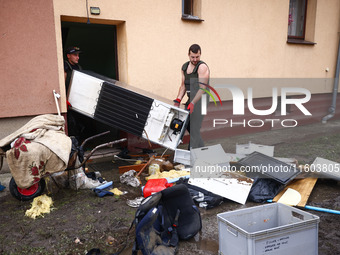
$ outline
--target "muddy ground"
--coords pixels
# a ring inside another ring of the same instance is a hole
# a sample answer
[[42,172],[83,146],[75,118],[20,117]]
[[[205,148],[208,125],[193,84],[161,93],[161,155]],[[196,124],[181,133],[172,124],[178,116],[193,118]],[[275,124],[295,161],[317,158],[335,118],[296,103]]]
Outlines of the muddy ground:
[[[125,201],[141,196],[141,189],[129,187],[119,182],[118,166],[127,162],[119,161],[112,162],[112,158],[88,163],[89,170],[99,171],[106,180],[115,182],[113,186],[129,193],[121,196],[106,196],[102,198],[97,197],[92,190],[83,190],[75,191],[67,188],[59,189],[54,189],[50,195],[54,203],[52,212],[34,220],[25,216],[25,211],[31,207],[30,202],[21,202],[9,195],[0,197],[0,254],[73,254],[84,254],[92,248],[99,248],[103,254],[110,254],[119,250],[126,241],[127,231],[134,217],[136,209],[128,206]],[[257,134],[234,137],[216,141],[209,141],[206,145],[221,143],[226,152],[235,153],[235,143],[241,144],[250,142],[269,145],[275,145],[275,156],[296,158],[302,164],[312,163],[315,157],[321,157],[340,162],[340,122],[330,122],[326,124],[311,125],[302,129],[279,130]],[[226,200],[223,204],[213,209],[207,210],[200,208],[203,226],[202,231],[191,240],[180,242],[178,254],[218,254],[219,246],[219,238],[216,215],[219,213],[257,205],[259,204],[248,202],[242,205]],[[340,216],[328,213],[305,210],[320,217],[318,241],[319,255],[340,254]],[[331,209],[340,210],[340,185],[337,181],[326,179],[319,179],[308,201],[308,205]],[[134,236],[132,230],[128,238],[128,247],[123,254],[131,254],[131,247]],[[76,243],[77,238],[81,241]]]

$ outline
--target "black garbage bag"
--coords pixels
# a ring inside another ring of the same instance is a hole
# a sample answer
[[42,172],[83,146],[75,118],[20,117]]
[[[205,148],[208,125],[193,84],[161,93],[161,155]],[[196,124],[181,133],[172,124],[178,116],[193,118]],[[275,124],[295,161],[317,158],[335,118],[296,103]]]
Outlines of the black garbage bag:
[[84,150],[82,146],[81,146],[76,138],[77,137],[71,136],[70,138],[72,142],[72,145],[69,160],[69,167],[72,166],[74,166],[76,162],[76,158],[78,158],[80,163],[84,161]]
[[277,181],[273,179],[267,178],[259,178],[259,177],[254,179],[254,182],[248,196],[248,200],[254,202],[260,203],[265,202],[272,199],[283,189],[285,185],[280,183]]

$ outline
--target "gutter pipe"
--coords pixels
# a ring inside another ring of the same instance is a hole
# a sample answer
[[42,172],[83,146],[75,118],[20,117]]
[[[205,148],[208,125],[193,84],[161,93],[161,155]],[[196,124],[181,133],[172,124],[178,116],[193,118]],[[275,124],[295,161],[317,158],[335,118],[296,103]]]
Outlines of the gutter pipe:
[[340,39],[339,41],[338,52],[337,59],[336,70],[334,83],[333,90],[332,103],[328,111],[330,113],[322,118],[322,123],[326,123],[330,118],[334,117],[336,108],[336,103],[338,91],[339,81],[340,63]]

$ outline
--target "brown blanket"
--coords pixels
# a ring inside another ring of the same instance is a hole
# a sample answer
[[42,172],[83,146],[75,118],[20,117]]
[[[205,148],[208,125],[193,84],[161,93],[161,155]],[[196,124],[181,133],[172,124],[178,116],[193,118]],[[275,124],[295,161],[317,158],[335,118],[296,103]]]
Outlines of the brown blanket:
[[11,144],[12,148],[6,152],[7,161],[12,175],[15,180],[19,188],[27,188],[31,186],[46,174],[49,174],[65,170],[67,166],[72,144],[70,138],[63,132],[63,126],[65,121],[63,117],[57,115],[47,114],[45,115],[41,115],[34,118],[18,130],[6,137],[0,140],[0,147],[1,147]]

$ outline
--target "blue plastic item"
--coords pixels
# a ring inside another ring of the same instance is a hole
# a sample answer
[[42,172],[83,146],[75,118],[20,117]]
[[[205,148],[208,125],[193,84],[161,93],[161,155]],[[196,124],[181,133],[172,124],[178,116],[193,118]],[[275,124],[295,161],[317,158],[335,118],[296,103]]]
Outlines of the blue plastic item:
[[111,195],[111,196],[115,194],[111,192],[104,189],[94,189],[94,191],[98,197],[103,197],[107,195]]
[[109,181],[111,182],[108,182],[97,187],[94,189],[104,189],[109,187],[113,185],[113,181]]
[[113,182],[111,181],[94,188],[93,190],[96,194],[99,197],[103,197],[107,195],[111,195],[111,196],[115,194],[105,189],[110,188],[112,188]]
[[335,214],[336,214],[340,215],[340,211],[336,210],[329,209],[325,208],[316,207],[307,205],[306,204],[304,208],[306,209],[313,210],[317,211],[330,213]]
[[[306,204],[303,208],[316,211],[325,212],[329,213],[336,214],[340,215],[340,211],[331,209],[316,207],[307,205]],[[267,202],[271,203],[274,201],[272,200],[267,200]]]

